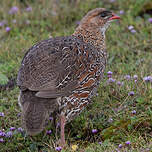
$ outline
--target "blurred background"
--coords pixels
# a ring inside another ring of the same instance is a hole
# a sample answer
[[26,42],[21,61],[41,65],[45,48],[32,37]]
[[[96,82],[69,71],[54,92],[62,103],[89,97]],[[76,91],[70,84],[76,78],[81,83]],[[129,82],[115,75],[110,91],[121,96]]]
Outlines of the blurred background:
[[112,23],[106,34],[106,39],[108,55],[108,63],[104,79],[98,91],[98,96],[93,99],[94,103],[87,108],[78,118],[66,126],[66,134],[69,147],[65,150],[61,150],[68,152],[72,151],[89,152],[110,152],[114,151],[147,152],[152,152],[152,74],[152,0],[62,0],[1,0],[0,3],[0,152],[14,152],[18,151],[23,152],[33,152],[37,151],[42,152],[53,152],[56,146],[55,141],[56,138],[55,131],[51,124],[51,117],[47,128],[43,133],[33,138],[27,137],[21,125],[20,109],[17,102],[19,91],[16,85],[16,77],[22,59],[26,51],[33,45],[39,41],[53,37],[60,36],[66,36],[71,35],[79,24],[81,19],[88,11],[98,7],[104,7],[112,11],[121,17],[120,21]]

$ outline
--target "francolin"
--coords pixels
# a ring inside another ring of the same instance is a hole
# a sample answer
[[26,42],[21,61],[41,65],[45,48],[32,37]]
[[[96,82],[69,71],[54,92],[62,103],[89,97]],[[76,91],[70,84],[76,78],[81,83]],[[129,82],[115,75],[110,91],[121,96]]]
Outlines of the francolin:
[[79,25],[71,36],[51,38],[40,42],[35,45],[28,50],[23,59],[18,74],[17,80],[17,84],[20,88],[19,103],[21,107],[22,113],[23,124],[28,135],[35,135],[41,132],[45,128],[45,124],[49,117],[50,113],[55,113],[57,112],[60,119],[61,135],[60,143],[62,147],[65,145],[64,128],[65,124],[69,122],[73,119],[91,102],[91,98],[95,95],[100,82],[102,79],[106,64],[107,56],[105,41],[105,32],[109,25],[112,20],[119,19],[120,17],[107,10],[104,8],[96,8],[86,14],[81,21]]

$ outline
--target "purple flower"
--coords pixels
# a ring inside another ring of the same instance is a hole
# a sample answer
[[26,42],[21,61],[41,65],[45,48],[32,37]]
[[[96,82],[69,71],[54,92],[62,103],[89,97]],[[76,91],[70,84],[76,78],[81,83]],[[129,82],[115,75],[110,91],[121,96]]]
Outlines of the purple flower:
[[136,31],[137,30],[133,29],[132,28],[131,33],[136,33]]
[[7,27],[5,28],[6,32],[8,32],[12,29],[9,27]]
[[114,72],[108,71],[107,74],[108,74],[108,78],[111,78],[113,73]]
[[110,117],[108,120],[109,123],[112,123],[113,121],[112,117],[111,119]]
[[19,113],[18,112],[17,117],[20,117],[21,115],[21,113]]
[[117,147],[122,148],[122,144],[118,144],[120,145]]
[[57,122],[57,123],[56,127],[59,128],[60,126],[60,122]]
[[0,22],[0,27],[2,27],[4,25],[3,22]]
[[138,80],[134,80],[135,84],[137,81]]
[[51,122],[53,119],[53,117],[50,116],[49,119]]
[[116,152],[121,152],[117,149],[116,147]]
[[152,22],[152,18],[149,18],[148,20],[151,24]]
[[133,77],[135,80],[139,78],[137,77],[139,76],[135,75]]
[[128,28],[129,30],[133,30],[134,28],[131,24]]
[[131,76],[130,75],[125,75],[124,77],[126,80],[130,80],[131,78]]
[[119,81],[117,81],[117,85],[121,86],[125,83]]
[[13,14],[17,13],[19,9],[18,8],[17,6],[13,6],[9,11],[9,14]]
[[96,129],[92,129],[92,133],[94,134],[98,132],[98,130]]
[[132,143],[130,141],[126,141],[125,143],[126,145],[130,145]]
[[47,135],[51,135],[52,131],[50,130],[49,129],[46,133]]
[[136,110],[134,110],[130,113],[135,114],[136,114]]
[[27,7],[26,10],[28,12],[32,11],[32,7]]
[[152,76],[148,76],[146,77],[145,77],[142,79],[146,82],[152,82]]
[[4,137],[6,135],[5,132],[1,131],[0,132],[0,137]]
[[4,113],[2,112],[0,112],[0,117],[4,117]]
[[0,27],[4,26],[7,22],[5,21],[7,20],[4,20],[0,22]]
[[57,151],[61,151],[62,149],[62,147],[58,146],[60,147],[56,147],[55,150]]
[[8,131],[5,136],[9,138],[12,137],[13,134],[12,131]]
[[107,81],[108,83],[112,83],[116,81],[115,79],[111,78],[110,77]]
[[16,128],[15,127],[11,127],[10,130],[10,131],[14,131]]
[[113,3],[114,2],[117,0],[109,0],[109,2]]
[[4,141],[4,139],[2,138],[0,138],[0,143],[3,143]]
[[123,9],[122,11],[121,9],[119,12],[120,15],[123,15],[124,13]]
[[101,145],[102,143],[103,142],[99,142],[97,143]]
[[107,73],[108,75],[112,75],[114,73],[112,71],[108,71]]
[[16,130],[21,133],[24,131],[23,128],[20,127]]
[[133,96],[135,94],[134,91],[130,91],[128,94],[129,96]]

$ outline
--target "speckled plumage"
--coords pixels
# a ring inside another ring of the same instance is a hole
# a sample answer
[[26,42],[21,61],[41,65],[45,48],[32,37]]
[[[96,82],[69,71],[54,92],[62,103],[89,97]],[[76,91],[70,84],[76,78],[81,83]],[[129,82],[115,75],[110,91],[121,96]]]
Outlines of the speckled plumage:
[[[44,129],[45,125],[45,121],[49,118],[49,114],[58,111],[60,114],[65,115],[66,123],[70,121],[82,111],[91,101],[92,96],[95,95],[98,86],[103,76],[104,68],[105,70],[107,55],[106,57],[105,38],[105,31],[109,23],[107,23],[108,19],[99,19],[101,11],[102,13],[106,9],[98,8],[92,11],[91,11],[84,17],[72,36],[52,38],[47,40],[44,40],[31,47],[25,55],[22,61],[20,69],[18,74],[17,83],[21,91],[20,90],[19,102],[21,106],[22,110],[23,123],[27,131],[27,133],[33,135],[38,133]],[[106,14],[110,13],[109,17],[113,16],[108,10]]]

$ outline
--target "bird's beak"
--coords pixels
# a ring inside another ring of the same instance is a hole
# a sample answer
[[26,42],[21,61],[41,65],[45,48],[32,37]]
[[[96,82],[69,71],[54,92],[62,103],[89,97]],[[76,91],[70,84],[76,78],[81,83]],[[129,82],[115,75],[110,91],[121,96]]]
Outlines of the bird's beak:
[[109,20],[120,19],[120,17],[114,14],[111,15],[113,16],[109,18]]

